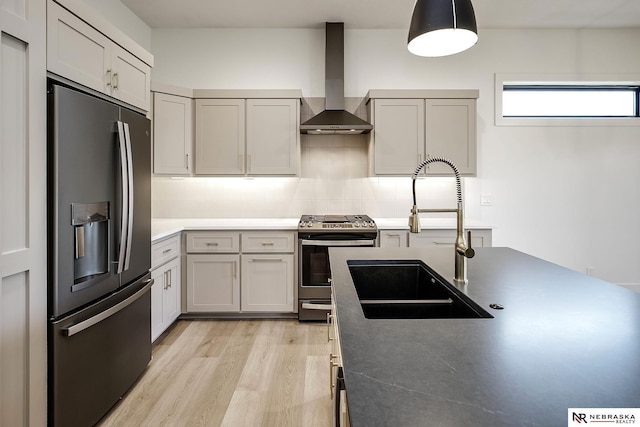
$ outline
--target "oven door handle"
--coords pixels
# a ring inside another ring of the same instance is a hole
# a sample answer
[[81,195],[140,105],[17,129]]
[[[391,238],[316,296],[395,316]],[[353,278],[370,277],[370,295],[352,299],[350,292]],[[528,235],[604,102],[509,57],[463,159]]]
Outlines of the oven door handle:
[[331,304],[308,303],[302,303],[302,307],[303,309],[314,310],[331,310],[332,308]]
[[333,247],[337,247],[342,246],[342,247],[365,246],[375,246],[375,240],[346,240],[342,241],[338,240],[307,240],[305,239],[300,241],[303,246],[314,246]]

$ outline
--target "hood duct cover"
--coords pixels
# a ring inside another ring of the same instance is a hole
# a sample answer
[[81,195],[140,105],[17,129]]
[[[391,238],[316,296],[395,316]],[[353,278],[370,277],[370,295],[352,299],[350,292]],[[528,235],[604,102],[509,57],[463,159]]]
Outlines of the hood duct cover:
[[344,85],[344,24],[326,22],[325,83],[325,110],[300,125],[300,131],[304,134],[354,134],[369,133],[373,126],[364,120],[345,110]]

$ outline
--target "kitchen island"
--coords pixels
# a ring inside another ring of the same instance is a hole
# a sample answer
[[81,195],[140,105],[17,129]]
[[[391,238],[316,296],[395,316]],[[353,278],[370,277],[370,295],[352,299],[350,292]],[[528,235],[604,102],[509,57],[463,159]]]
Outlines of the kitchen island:
[[[570,408],[640,408],[640,296],[636,293],[508,248],[478,248],[475,257],[468,260],[468,285],[461,291],[494,317],[469,319],[368,319],[364,317],[347,264],[348,260],[421,260],[452,283],[454,254],[451,248],[416,249],[412,248],[331,248],[330,259],[350,420],[352,426],[566,426]],[[491,309],[490,304],[500,304],[504,309]]]

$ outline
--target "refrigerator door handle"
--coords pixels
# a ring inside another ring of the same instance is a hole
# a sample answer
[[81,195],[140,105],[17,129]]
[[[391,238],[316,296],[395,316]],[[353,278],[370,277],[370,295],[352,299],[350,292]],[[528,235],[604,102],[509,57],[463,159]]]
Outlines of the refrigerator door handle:
[[118,130],[118,139],[120,155],[121,171],[121,182],[122,202],[120,240],[120,244],[118,260],[118,266],[117,273],[120,274],[125,270],[125,263],[127,240],[129,218],[128,217],[129,209],[128,205],[129,201],[128,189],[129,190],[128,180],[129,176],[128,169],[126,139],[124,127],[124,123],[120,121],[117,122]]
[[143,296],[150,288],[154,284],[154,279],[148,279],[145,283],[144,287],[131,296],[110,308],[92,317],[67,328],[62,329],[62,334],[69,337],[81,332],[119,312]]
[[127,181],[128,189],[128,213],[127,234],[126,249],[124,270],[128,271],[131,257],[131,250],[133,235],[134,204],[134,186],[133,163],[132,148],[129,127],[128,123],[124,123],[124,128],[127,156],[127,169],[128,177]]

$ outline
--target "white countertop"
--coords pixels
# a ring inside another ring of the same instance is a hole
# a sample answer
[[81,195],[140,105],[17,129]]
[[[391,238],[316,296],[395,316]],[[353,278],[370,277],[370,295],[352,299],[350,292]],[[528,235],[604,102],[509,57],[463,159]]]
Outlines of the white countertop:
[[176,233],[187,230],[288,230],[297,231],[299,217],[295,218],[267,218],[209,219],[203,218],[197,219],[193,218],[187,219],[174,218],[166,219],[152,219],[152,227],[151,231],[152,241],[158,240]]
[[[456,229],[456,218],[420,217],[420,224],[422,229]],[[404,218],[373,218],[376,223],[379,230],[391,229],[395,230],[408,229],[408,216]],[[479,221],[465,218],[464,223],[465,229],[492,229],[492,227]]]
[[[197,219],[193,218],[185,219],[178,218],[152,219],[152,227],[151,231],[152,242],[186,230],[284,230],[297,231],[299,217],[295,218],[229,218],[211,219],[203,218]],[[455,218],[420,218],[422,229],[456,229],[456,223]],[[408,218],[373,218],[380,230],[391,229],[395,230],[408,229]],[[465,219],[465,228],[472,229],[491,229],[492,227],[472,219]]]

